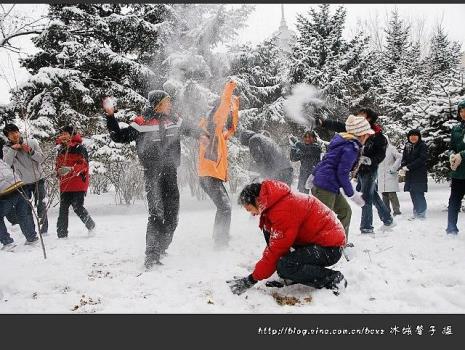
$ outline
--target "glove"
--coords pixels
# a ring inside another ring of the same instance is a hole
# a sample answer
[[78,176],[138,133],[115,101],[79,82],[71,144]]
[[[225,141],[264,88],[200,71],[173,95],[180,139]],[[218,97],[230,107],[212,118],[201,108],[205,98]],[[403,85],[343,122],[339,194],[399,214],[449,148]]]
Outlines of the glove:
[[403,166],[401,169],[405,172],[409,171],[409,168],[407,166]]
[[229,280],[225,282],[229,285],[229,286],[233,294],[239,295],[243,293],[257,283],[254,279],[252,275],[250,274],[249,276],[241,278],[235,276],[233,280]]
[[74,169],[71,167],[63,166],[65,167],[60,167],[57,172],[60,176],[64,176],[71,172]]
[[454,172],[459,166],[461,164],[462,158],[460,153],[455,154],[451,155],[450,159],[451,167],[451,168]]
[[367,165],[368,165],[368,166],[372,164],[371,158],[370,158],[366,156],[361,156],[360,159],[360,164]]
[[313,186],[314,175],[310,174],[306,181],[305,185],[304,187],[309,190],[311,190]]
[[351,197],[347,197],[350,199],[356,204],[360,207],[363,207],[365,204],[365,202],[363,198],[362,197],[362,193],[357,191],[354,191],[354,193]]
[[292,135],[291,135],[288,137],[289,143],[291,146],[295,146],[295,144],[299,141],[297,137]]

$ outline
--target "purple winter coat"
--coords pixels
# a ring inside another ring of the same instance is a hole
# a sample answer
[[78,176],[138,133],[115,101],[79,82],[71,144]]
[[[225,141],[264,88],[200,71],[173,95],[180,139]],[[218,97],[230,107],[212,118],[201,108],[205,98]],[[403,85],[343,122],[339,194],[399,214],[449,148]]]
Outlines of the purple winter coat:
[[[345,133],[340,134],[336,134],[331,141],[327,152],[322,160],[315,168],[313,173],[314,177],[313,182],[314,186],[315,186],[330,192],[340,194],[339,189],[342,187],[346,195],[350,197],[354,192],[350,180],[350,173],[359,157],[360,150],[362,146],[358,140],[352,135]],[[344,138],[342,135],[351,138]]]

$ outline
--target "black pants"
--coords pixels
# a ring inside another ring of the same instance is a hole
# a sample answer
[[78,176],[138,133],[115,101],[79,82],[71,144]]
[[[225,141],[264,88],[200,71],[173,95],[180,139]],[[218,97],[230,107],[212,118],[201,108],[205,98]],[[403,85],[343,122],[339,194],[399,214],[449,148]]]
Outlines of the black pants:
[[205,177],[200,177],[200,185],[214,203],[217,209],[215,217],[213,232],[213,237],[215,244],[222,245],[227,245],[229,241],[230,237],[231,209],[231,204],[229,196],[222,180],[216,178],[204,176]]
[[448,217],[447,232],[459,232],[457,225],[458,220],[458,216],[460,209],[462,200],[465,195],[465,179],[458,179],[452,178],[451,183],[451,191],[449,200],[448,211]]
[[34,202],[37,209],[37,214],[39,218],[39,225],[41,233],[48,233],[48,223],[47,210],[46,206],[45,199],[47,195],[45,187],[45,182],[43,178],[37,182],[23,186],[24,191],[30,200],[34,195]]
[[84,207],[84,199],[87,192],[60,192],[60,203],[59,214],[57,222],[57,236],[61,238],[68,236],[68,225],[69,207],[72,206],[74,211],[89,230],[94,228],[95,224],[88,212]]
[[147,168],[144,170],[145,182],[145,189],[147,196],[149,215],[146,234],[146,256],[159,261],[160,256],[169,246],[173,238],[174,232],[178,224],[179,202],[179,191],[177,183],[177,167],[173,165],[171,166],[165,166],[161,168]]
[[343,277],[341,272],[325,268],[338,262],[341,257],[342,251],[342,247],[324,247],[317,245],[309,245],[305,246],[297,247],[294,251],[280,258],[277,265],[277,272],[280,277],[284,279],[289,279],[295,282],[310,286],[316,288],[329,288],[333,287],[334,283],[340,281]]

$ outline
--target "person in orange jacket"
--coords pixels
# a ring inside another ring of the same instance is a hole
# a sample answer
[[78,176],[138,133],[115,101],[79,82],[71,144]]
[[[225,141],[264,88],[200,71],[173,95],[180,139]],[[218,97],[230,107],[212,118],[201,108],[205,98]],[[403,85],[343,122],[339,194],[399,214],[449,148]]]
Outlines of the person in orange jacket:
[[228,179],[228,153],[227,140],[235,133],[238,122],[239,98],[232,94],[236,86],[236,81],[229,81],[225,86],[220,100],[210,112],[208,118],[202,118],[200,125],[210,136],[210,143],[206,146],[201,144],[199,148],[198,173],[200,185],[207,194],[212,200],[217,208],[213,231],[213,237],[215,248],[222,248],[228,245],[230,237],[231,207],[230,199],[224,184]]

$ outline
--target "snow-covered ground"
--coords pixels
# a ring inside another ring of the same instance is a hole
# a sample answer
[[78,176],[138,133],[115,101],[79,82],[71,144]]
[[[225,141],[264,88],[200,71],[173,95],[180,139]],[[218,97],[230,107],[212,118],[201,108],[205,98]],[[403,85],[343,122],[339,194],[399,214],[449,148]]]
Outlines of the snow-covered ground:
[[[232,239],[229,250],[213,251],[211,236],[214,208],[209,200],[199,202],[186,191],[182,193],[179,225],[162,266],[145,273],[143,267],[147,211],[144,201],[139,201],[133,206],[115,206],[112,194],[86,196],[86,206],[97,223],[97,236],[89,238],[85,228],[71,210],[70,217],[70,231],[68,240],[58,240],[54,232],[57,214],[57,207],[50,210],[51,235],[44,237],[49,257],[44,261],[40,247],[22,246],[24,240],[17,226],[8,228],[19,245],[14,252],[0,251],[0,313],[75,313],[86,312],[109,313],[465,313],[465,257],[465,212],[459,215],[459,227],[463,231],[456,237],[448,237],[444,232],[447,214],[444,210],[449,196],[448,184],[435,184],[430,181],[430,191],[427,195],[429,209],[427,221],[407,221],[412,207],[408,193],[399,193],[402,214],[392,232],[380,232],[373,236],[363,236],[359,234],[360,208],[354,208],[350,239],[356,245],[350,251],[351,261],[341,259],[335,267],[343,272],[350,284],[344,293],[337,297],[327,290],[317,290],[301,285],[290,286],[285,289],[268,288],[261,282],[241,296],[232,295],[225,281],[233,276],[250,274],[265,245],[256,220],[235,204],[233,208]],[[293,306],[279,306],[271,295],[274,291],[299,298],[303,303]],[[375,226],[382,225],[375,212]],[[312,297],[311,302],[303,301],[308,296]]]

